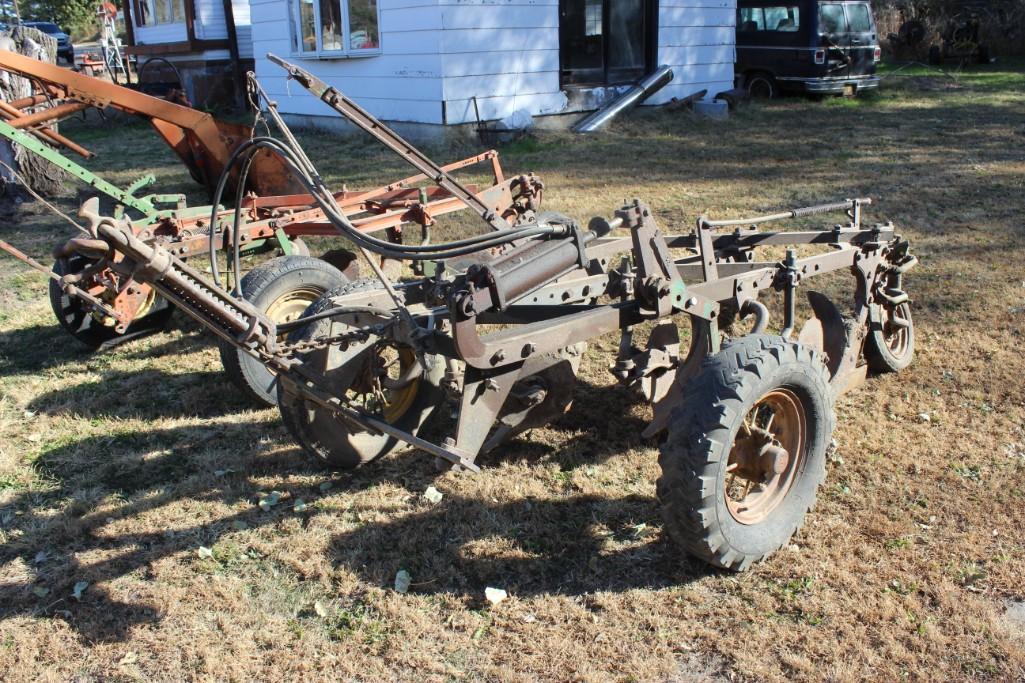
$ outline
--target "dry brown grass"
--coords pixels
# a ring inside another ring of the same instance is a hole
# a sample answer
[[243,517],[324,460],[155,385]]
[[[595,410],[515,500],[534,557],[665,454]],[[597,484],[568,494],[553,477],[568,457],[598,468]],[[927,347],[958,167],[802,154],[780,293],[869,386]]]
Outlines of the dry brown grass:
[[[509,170],[541,172],[548,183],[547,206],[581,216],[611,212],[623,197],[643,196],[667,225],[685,229],[699,212],[731,215],[843,196],[870,195],[880,200],[871,215],[896,221],[923,261],[910,279],[919,339],[917,362],[904,374],[876,378],[838,405],[839,459],[832,464],[817,507],[791,547],[742,576],[715,572],[684,557],[662,536],[654,495],[656,449],[638,437],[651,411],[613,383],[607,371],[616,339],[600,339],[586,356],[576,405],[558,424],[535,431],[487,458],[483,475],[436,475],[430,460],[403,453],[349,477],[322,472],[290,443],[273,410],[252,411],[223,379],[211,340],[190,323],[103,355],[85,355],[53,325],[40,278],[8,259],[0,278],[0,671],[6,680],[252,679],[769,680],[1021,679],[1025,674],[1022,626],[1004,615],[1006,601],[1024,599],[1025,449],[1023,208],[1025,79],[1018,64],[965,75],[956,89],[919,89],[895,76],[880,96],[854,102],[789,100],[742,111],[726,123],[697,122],[680,112],[638,112],[610,133],[587,140],[548,134],[504,154]],[[143,128],[130,128],[88,140],[103,152],[106,168],[119,183],[153,167],[164,186],[193,190],[172,158]],[[323,166],[357,186],[405,173],[397,163],[365,145],[320,139],[314,148]],[[0,226],[0,234],[42,257],[65,230],[48,215],[24,213]],[[405,596],[390,589],[397,569],[410,571],[414,588]],[[491,609],[483,599],[485,586],[504,587],[511,598]],[[266,513],[255,504],[260,492],[282,491],[282,502]],[[446,494],[436,506],[421,497],[430,484]],[[70,596],[78,581],[89,582],[79,602]]]

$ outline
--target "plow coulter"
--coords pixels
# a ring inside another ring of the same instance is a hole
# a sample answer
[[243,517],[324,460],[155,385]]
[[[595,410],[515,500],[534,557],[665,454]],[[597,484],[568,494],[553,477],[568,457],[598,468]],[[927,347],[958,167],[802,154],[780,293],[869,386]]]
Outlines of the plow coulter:
[[[909,364],[914,350],[914,330],[903,276],[917,261],[890,223],[864,224],[867,199],[851,199],[740,220],[697,219],[690,229],[674,233],[662,227],[645,201],[633,199],[608,216],[583,221],[540,209],[540,180],[525,175],[482,192],[473,192],[338,91],[299,68],[270,55],[300,85],[408,161],[423,176],[480,218],[486,231],[441,245],[374,238],[346,213],[345,200],[324,187],[308,158],[268,103],[284,139],[253,141],[252,152],[271,150],[306,189],[305,201],[368,262],[374,277],[339,282],[278,319],[242,289],[229,291],[185,262],[176,248],[145,237],[124,217],[102,215],[94,201],[82,208],[90,236],[68,246],[69,253],[149,288],[275,377],[280,414],[290,433],[311,456],[334,468],[352,470],[408,445],[432,456],[444,467],[478,472],[480,456],[525,430],[558,418],[570,406],[578,366],[590,340],[617,331],[622,339],[611,369],[618,382],[636,387],[655,407],[646,435],[661,437],[658,497],[669,534],[689,553],[719,567],[741,571],[786,544],[815,500],[835,422],[833,407],[836,396],[855,387],[870,371],[897,371]],[[799,322],[797,300],[808,279],[828,273],[848,273],[853,291],[843,310],[819,292],[806,291],[812,315]],[[455,404],[457,417],[447,436],[428,441],[419,429],[445,404]],[[418,264],[418,276],[393,280],[380,265],[382,257]],[[843,218],[821,230],[768,228],[819,215]],[[749,333],[731,338],[721,332],[730,318],[750,321]],[[776,321],[762,300],[772,291],[781,295],[782,312]],[[682,349],[680,325],[690,327],[690,345]]]

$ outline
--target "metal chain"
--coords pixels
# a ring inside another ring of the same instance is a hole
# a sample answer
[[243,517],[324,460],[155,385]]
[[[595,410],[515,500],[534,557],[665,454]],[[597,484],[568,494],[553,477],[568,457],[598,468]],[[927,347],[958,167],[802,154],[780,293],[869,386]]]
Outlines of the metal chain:
[[309,340],[305,340],[288,344],[283,344],[278,347],[281,354],[288,355],[293,355],[321,349],[334,344],[338,344],[353,341],[365,341],[372,336],[377,336],[375,333],[368,330],[356,330],[351,332]]

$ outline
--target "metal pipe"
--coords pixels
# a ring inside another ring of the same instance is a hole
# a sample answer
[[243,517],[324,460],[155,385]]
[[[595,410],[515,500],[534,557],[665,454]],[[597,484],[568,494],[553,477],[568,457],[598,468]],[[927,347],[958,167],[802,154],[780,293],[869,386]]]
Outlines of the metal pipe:
[[851,210],[860,205],[871,205],[871,198],[860,198],[833,203],[793,209],[778,213],[738,219],[709,220],[703,216],[699,218],[699,222],[705,227],[712,228],[752,225],[762,223],[844,210]]
[[[91,158],[96,155],[90,151],[54,131],[50,128],[32,129],[30,132],[37,137],[44,137],[55,143],[66,147],[72,151],[86,158]],[[0,117],[9,120],[15,120],[21,118],[24,113],[19,110],[15,109],[5,102],[0,101]]]
[[591,114],[573,126],[572,131],[579,133],[590,133],[595,132],[621,113],[643,101],[669,83],[673,77],[673,70],[667,66],[660,66],[656,71],[642,79],[609,105]]
[[74,101],[76,102],[67,102],[54,107],[45,109],[29,114],[24,114],[19,117],[9,120],[9,124],[14,128],[23,129],[32,127],[44,123],[48,124],[56,119],[61,119],[83,110],[91,106],[90,104]]

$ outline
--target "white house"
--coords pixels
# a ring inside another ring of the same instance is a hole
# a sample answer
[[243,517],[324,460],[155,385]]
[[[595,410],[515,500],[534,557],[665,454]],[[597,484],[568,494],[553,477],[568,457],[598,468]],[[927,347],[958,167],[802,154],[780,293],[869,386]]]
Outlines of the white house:
[[664,103],[707,88],[709,98],[733,85],[736,0],[250,0],[256,73],[282,111],[295,117],[338,117],[295,84],[287,85],[282,70],[264,57],[268,51],[291,60],[346,93],[373,114],[383,120],[424,124],[457,124],[475,121],[474,97],[482,119],[497,119],[524,108],[534,115],[562,114],[599,108],[621,85],[631,83],[663,63],[672,67],[675,79],[648,101],[652,104]]
[[[674,80],[647,102],[658,105],[705,89],[710,97],[733,86],[736,0],[247,0],[203,0],[123,0],[133,4],[133,17],[145,13],[145,3],[158,5],[148,13],[159,20],[134,28],[137,47],[168,45],[191,50],[176,57],[179,61],[214,61],[227,59],[225,17],[233,14],[240,58],[255,58],[255,72],[282,112],[311,124],[333,125],[339,117],[295,84],[287,84],[283,71],[264,57],[268,51],[295,62],[347,94],[376,116],[386,121],[443,125],[475,121],[474,98],[482,120],[493,120],[523,108],[535,116],[596,110],[627,85],[663,64],[673,67]],[[176,21],[159,22],[162,15]]]
[[231,103],[241,91],[236,85],[246,71],[253,69],[253,55],[248,0],[121,0],[127,35],[126,53],[137,56],[139,66],[156,57],[171,61],[181,74],[189,98],[197,105],[213,106]]

